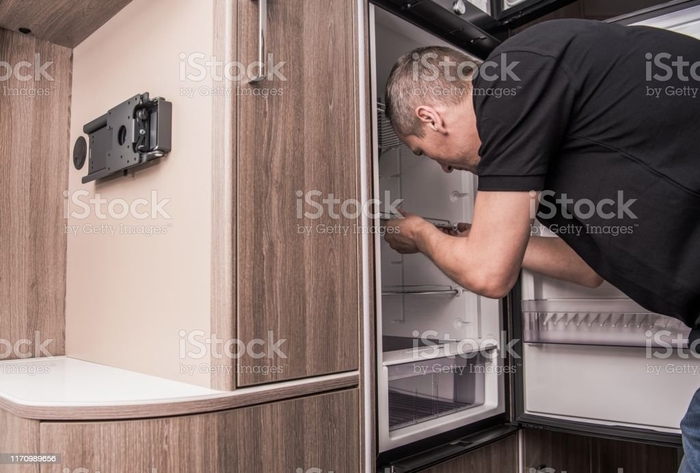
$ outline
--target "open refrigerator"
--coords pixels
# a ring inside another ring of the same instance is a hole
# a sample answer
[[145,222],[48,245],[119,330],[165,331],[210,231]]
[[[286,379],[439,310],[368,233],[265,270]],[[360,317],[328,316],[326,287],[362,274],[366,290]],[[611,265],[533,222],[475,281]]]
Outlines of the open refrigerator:
[[[424,255],[401,255],[390,249],[379,232],[374,238],[376,312],[377,462],[380,471],[403,472],[420,470],[500,438],[526,425],[584,434],[680,446],[680,421],[696,389],[700,388],[700,360],[674,348],[686,345],[690,329],[678,320],[646,311],[611,285],[590,289],[523,271],[519,283],[505,300],[493,300],[468,292],[446,277]],[[383,90],[391,67],[399,56],[419,46],[442,45],[456,47],[449,34],[437,35],[400,17],[400,12],[381,6],[370,5],[370,38],[374,140],[372,192],[392,212],[390,203],[402,198],[402,207],[445,227],[460,222],[471,222],[478,177],[466,172],[445,173],[428,158],[415,156],[395,135],[383,115]],[[700,7],[697,2],[677,2],[616,19],[621,23],[661,27],[700,37]]]

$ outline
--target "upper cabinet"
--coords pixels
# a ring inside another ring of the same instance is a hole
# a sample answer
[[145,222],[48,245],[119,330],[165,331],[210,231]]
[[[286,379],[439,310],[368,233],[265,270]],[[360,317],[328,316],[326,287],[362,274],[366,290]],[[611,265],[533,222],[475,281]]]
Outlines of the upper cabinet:
[[78,45],[128,4],[132,0],[53,0],[49,2],[42,0],[3,0],[0,4],[0,27],[9,30],[28,29],[36,37],[56,44],[72,48]]
[[[358,72],[357,2],[345,0],[239,0],[238,5],[238,58],[250,74],[237,88],[237,203],[236,242],[237,285],[237,338],[248,347],[238,361],[238,387],[357,369],[359,365],[359,337],[361,254],[359,221],[356,204],[360,199],[359,97]],[[261,55],[266,65],[263,71],[255,65]]]

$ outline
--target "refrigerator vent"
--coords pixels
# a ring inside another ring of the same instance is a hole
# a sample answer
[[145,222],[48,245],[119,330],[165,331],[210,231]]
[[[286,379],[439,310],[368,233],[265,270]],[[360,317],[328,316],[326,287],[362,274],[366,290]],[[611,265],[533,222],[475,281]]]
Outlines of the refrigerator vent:
[[377,103],[378,115],[377,119],[378,127],[378,140],[380,155],[392,149],[398,148],[403,145],[402,141],[398,137],[385,113],[386,109],[384,104],[380,103]]

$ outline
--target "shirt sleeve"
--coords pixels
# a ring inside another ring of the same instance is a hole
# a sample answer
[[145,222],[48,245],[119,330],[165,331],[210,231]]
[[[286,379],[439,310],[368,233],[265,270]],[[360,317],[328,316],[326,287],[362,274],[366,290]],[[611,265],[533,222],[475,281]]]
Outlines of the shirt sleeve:
[[484,63],[491,66],[479,70],[479,75],[474,82],[473,96],[478,130],[482,143],[479,152],[481,159],[477,169],[479,180],[478,190],[491,191],[539,191],[543,189],[549,164],[557,152],[567,131],[574,104],[574,89],[569,76],[555,58],[532,52],[515,51],[498,54]]

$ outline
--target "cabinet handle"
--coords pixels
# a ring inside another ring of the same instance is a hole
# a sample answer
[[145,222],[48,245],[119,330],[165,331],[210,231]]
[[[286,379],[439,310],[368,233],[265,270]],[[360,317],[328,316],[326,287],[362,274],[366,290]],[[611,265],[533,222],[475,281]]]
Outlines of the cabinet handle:
[[266,79],[265,53],[266,49],[267,29],[267,0],[252,0],[258,2],[259,6],[258,12],[259,14],[259,35],[258,52],[259,74],[249,80],[249,83],[258,83]]

